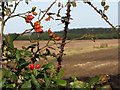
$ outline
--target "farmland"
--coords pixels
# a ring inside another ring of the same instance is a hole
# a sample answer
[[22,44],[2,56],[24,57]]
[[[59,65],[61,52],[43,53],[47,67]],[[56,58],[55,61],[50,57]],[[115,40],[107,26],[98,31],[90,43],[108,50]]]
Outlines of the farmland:
[[[90,40],[74,40],[67,44],[66,43],[65,52],[66,55],[64,56],[62,66],[64,70],[65,68],[65,74],[64,72],[63,78],[71,77],[71,76],[75,74],[75,72],[78,72],[78,75],[81,76],[88,76],[92,77],[99,74],[106,74],[104,73],[111,74],[117,74],[118,72],[118,47],[118,40],[116,39],[110,39],[106,40],[96,40],[96,42],[94,42]],[[20,50],[22,46],[28,47],[27,46],[30,44],[29,41],[15,41],[15,47],[19,48]],[[57,65],[57,61],[53,58],[48,58],[51,60],[48,62],[54,62],[55,65]],[[47,41],[40,41],[40,45],[41,47],[45,45]],[[55,51],[58,52],[58,50]],[[69,42],[68,40],[67,42]],[[55,47],[54,45],[53,47]],[[68,68],[70,69],[67,69]],[[74,73],[71,73],[72,72]]]

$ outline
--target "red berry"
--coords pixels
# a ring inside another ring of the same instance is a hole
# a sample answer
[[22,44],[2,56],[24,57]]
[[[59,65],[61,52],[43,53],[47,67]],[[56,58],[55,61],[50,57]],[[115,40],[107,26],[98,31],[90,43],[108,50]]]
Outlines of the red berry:
[[53,38],[56,36],[52,33],[50,33],[50,37]]
[[55,40],[60,40],[60,37],[56,37]]
[[35,66],[35,69],[37,69],[41,67],[41,65],[39,64]]
[[30,65],[28,67],[31,71],[31,65]]
[[40,34],[41,33],[43,33],[45,32],[41,29],[39,29]]
[[37,15],[37,13],[36,12],[32,12],[33,15]]
[[28,15],[28,19],[32,20],[34,17],[32,15]]
[[30,21],[32,20],[26,19],[24,20],[28,23],[32,22]]
[[40,25],[34,25],[36,26],[33,28],[38,29],[40,28]]
[[49,28],[48,33],[52,33],[52,32]]
[[45,32],[41,29],[36,29],[35,31],[38,32],[43,33]]
[[31,70],[35,69],[34,68],[34,64],[31,64],[27,67]]
[[34,68],[34,64],[29,65],[31,66],[31,70],[35,69]]

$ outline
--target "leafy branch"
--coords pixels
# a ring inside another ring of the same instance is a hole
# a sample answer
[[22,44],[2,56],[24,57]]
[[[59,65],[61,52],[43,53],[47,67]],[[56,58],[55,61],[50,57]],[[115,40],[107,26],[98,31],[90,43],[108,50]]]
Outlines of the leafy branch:
[[103,14],[90,2],[85,2],[92,7],[98,14],[100,14],[103,19],[114,29],[115,29],[116,32],[119,33],[116,27],[109,21],[108,20],[104,15],[105,14]]

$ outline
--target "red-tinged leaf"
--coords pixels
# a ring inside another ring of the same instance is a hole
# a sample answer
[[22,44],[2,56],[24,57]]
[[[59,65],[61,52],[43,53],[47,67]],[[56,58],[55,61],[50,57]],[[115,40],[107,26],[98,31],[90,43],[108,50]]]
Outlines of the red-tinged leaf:
[[109,6],[107,4],[104,8],[104,10],[108,10]]

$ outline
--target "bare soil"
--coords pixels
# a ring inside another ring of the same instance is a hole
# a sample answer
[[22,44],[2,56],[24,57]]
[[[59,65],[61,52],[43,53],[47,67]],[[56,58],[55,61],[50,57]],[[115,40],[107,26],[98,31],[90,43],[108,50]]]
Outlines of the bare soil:
[[[62,65],[62,69],[65,69],[64,73],[62,78],[67,80],[69,81],[73,80],[71,78],[76,72],[78,73],[77,76],[78,80],[84,81],[87,82],[93,77],[96,76],[103,74],[107,74],[110,75],[110,79],[109,82],[112,88],[120,88],[120,73],[118,69],[119,68],[118,57],[118,48],[113,48],[115,49],[110,49],[97,51],[85,53],[84,54],[80,54],[69,56],[64,57],[63,60]],[[56,66],[57,61],[56,60],[52,60],[48,62],[53,62]]]
[[[118,70],[118,48],[115,48],[113,49],[102,50],[98,51],[90,52],[82,54],[78,54],[70,56],[67,56],[63,58],[62,67],[62,69],[66,69],[65,70],[63,77],[64,78],[70,77],[74,75],[77,71],[78,72],[78,76],[82,77],[85,76],[93,77],[100,74],[107,74],[114,75],[119,73]],[[53,62],[56,66],[57,61],[56,60],[52,60],[48,62]]]

